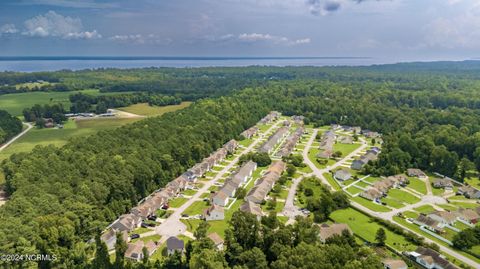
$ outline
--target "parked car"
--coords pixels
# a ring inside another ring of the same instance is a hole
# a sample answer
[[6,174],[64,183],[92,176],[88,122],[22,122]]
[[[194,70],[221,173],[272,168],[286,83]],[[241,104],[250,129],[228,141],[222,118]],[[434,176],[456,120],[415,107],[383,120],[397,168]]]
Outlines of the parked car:
[[168,204],[164,204],[161,209],[167,210],[169,207],[169,205]]
[[185,218],[188,218],[190,216],[187,214],[182,214],[181,216]]
[[141,225],[142,228],[146,228],[149,226],[147,224],[142,222]]
[[146,222],[147,223],[143,223],[145,224],[149,227],[155,227],[155,224],[154,223]]
[[130,235],[131,240],[132,239],[135,239],[140,238],[140,235],[138,234],[134,234]]
[[158,218],[157,217],[156,215],[150,215],[150,217],[149,215],[147,219],[153,221],[154,221]]

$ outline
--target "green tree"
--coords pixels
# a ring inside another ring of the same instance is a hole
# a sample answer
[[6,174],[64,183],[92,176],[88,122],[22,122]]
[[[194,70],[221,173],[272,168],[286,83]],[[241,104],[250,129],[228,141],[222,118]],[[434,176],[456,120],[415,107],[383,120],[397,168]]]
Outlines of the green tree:
[[383,246],[385,245],[386,235],[385,230],[383,228],[379,228],[376,233],[375,239],[377,243],[379,246]]
[[120,268],[118,269],[124,268],[124,264],[125,254],[126,252],[128,247],[126,242],[124,241],[121,233],[117,233],[116,236],[115,253],[115,257],[114,268]]

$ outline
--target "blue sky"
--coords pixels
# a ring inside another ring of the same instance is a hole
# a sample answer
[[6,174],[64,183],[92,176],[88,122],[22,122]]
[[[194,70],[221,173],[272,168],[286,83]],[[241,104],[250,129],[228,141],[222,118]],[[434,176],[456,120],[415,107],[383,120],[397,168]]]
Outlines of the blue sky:
[[136,0],[132,1],[122,0],[1,0],[0,5],[0,56],[22,56],[67,55],[86,56],[105,55],[138,56],[142,55],[169,56],[364,56],[402,60],[418,60],[465,59],[480,57],[480,2],[475,0]]

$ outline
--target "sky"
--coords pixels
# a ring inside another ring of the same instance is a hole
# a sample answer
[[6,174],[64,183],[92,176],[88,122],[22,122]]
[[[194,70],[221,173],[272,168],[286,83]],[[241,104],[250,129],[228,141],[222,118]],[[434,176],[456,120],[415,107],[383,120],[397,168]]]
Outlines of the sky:
[[0,56],[292,56],[348,56],[385,58],[399,60],[447,60],[480,58],[480,1],[476,0],[130,0],[0,0]]

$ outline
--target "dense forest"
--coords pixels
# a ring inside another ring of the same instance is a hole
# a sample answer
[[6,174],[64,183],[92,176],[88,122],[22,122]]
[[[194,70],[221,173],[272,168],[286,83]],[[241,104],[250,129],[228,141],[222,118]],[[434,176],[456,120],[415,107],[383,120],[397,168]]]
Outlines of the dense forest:
[[4,143],[5,142],[14,136],[22,131],[22,125],[21,121],[17,118],[12,116],[7,112],[3,110],[0,110],[0,144]]
[[[287,115],[305,115],[305,123],[319,126],[334,123],[360,126],[384,133],[384,146],[379,160],[365,168],[374,174],[389,175],[401,172],[410,167],[417,167],[451,176],[460,181],[470,172],[480,169],[480,101],[478,76],[480,64],[465,63],[465,76],[458,72],[448,73],[448,68],[420,68],[413,66],[350,68],[278,68],[258,67],[244,68],[178,69],[177,77],[190,73],[190,80],[195,74],[205,79],[204,74],[237,77],[250,72],[256,79],[252,80],[247,76],[243,82],[221,87],[212,92],[202,92],[218,84],[198,88],[186,82],[182,88],[171,87],[167,90],[184,99],[223,95],[218,97],[199,100],[186,109],[159,117],[146,119],[111,131],[103,131],[85,138],[77,138],[61,148],[51,147],[37,147],[33,152],[14,155],[2,164],[11,200],[0,208],[0,252],[12,253],[26,251],[55,254],[61,258],[53,263],[40,264],[45,267],[64,265],[69,268],[82,266],[95,250],[86,241],[94,237],[108,223],[127,210],[148,193],[165,184],[230,139],[238,137],[239,133],[254,124],[270,110],[277,110]],[[144,69],[140,70],[99,70],[93,78],[118,71],[120,82],[128,75],[137,83],[141,77],[151,78],[157,76],[173,77],[174,69]],[[318,246],[298,243],[270,264],[274,268],[287,268],[296,265],[296,253],[317,255]],[[65,74],[64,82],[74,84],[73,76],[66,70],[55,75]],[[315,203],[310,207],[317,211],[320,219],[325,218],[325,211]],[[116,85],[111,81],[98,80],[107,91]],[[319,252],[322,258],[339,256],[343,250],[340,246],[337,254]],[[204,253],[223,264],[222,258],[213,253]],[[81,77],[95,72],[94,71],[71,72]],[[252,243],[260,253],[264,243]],[[351,254],[352,260],[358,255],[353,245]],[[162,90],[153,89],[158,94],[167,94]],[[362,266],[361,261],[353,261],[357,266]],[[226,256],[227,264],[232,265],[230,258]],[[371,263],[369,268],[376,268],[376,263]]]
[[138,93],[129,93],[113,95],[104,95],[96,96],[79,93],[70,95],[69,99],[72,104],[70,110],[71,113],[89,112],[94,112],[98,114],[106,112],[108,108],[124,107],[139,103],[147,103],[152,106],[162,106],[180,104],[182,100],[181,98],[173,96],[167,96],[159,94],[140,92]]

